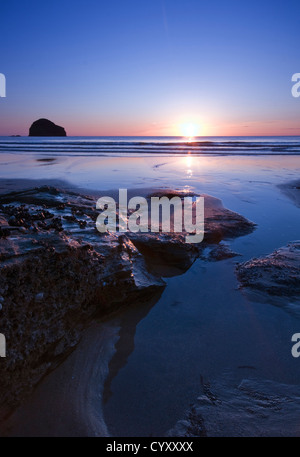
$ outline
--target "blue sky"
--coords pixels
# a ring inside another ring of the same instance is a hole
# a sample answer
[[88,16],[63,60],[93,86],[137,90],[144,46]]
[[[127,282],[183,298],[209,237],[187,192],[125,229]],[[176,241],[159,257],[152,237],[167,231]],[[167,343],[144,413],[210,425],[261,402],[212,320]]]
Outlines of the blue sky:
[[41,117],[46,117],[65,127],[69,135],[179,135],[182,124],[189,122],[199,126],[199,134],[210,135],[287,135],[300,134],[300,99],[291,97],[292,75],[300,71],[300,2],[292,1],[227,1],[177,0],[43,1],[12,1],[1,4],[1,39],[0,72],[5,74],[7,82],[7,98],[0,98],[0,134],[27,134],[30,123]]

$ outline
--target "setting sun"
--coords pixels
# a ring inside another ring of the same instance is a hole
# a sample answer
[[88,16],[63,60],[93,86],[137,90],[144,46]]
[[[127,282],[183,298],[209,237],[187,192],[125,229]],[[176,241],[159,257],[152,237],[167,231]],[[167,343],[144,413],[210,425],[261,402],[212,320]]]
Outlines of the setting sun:
[[196,123],[188,122],[187,123],[181,124],[180,127],[180,131],[182,136],[192,138],[199,135],[200,133],[200,125]]

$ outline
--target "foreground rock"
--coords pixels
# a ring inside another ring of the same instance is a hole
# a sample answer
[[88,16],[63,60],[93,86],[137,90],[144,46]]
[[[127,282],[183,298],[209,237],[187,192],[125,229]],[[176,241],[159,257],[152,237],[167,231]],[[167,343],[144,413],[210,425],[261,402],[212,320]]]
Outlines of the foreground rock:
[[186,413],[185,417],[177,422],[174,427],[166,434],[170,437],[199,437],[203,436],[216,437],[235,437],[239,436],[248,437],[254,437],[263,436],[267,437],[278,436],[299,436],[298,421],[300,402],[300,386],[279,383],[269,380],[246,378],[238,381],[226,373],[221,379],[216,380],[211,384],[202,380],[202,393]]
[[66,136],[66,132],[64,128],[59,126],[58,126],[49,120],[43,118],[33,122],[29,130],[29,136],[62,136]]
[[300,295],[300,241],[290,243],[285,247],[280,248],[273,253],[265,257],[255,258],[237,266],[237,276],[242,286],[261,291],[265,294],[275,296],[296,297]]
[[[1,404],[15,404],[23,395],[29,389],[79,341],[81,331],[93,317],[102,316],[119,308],[150,297],[164,288],[164,282],[147,271],[143,257],[129,239],[112,235],[100,235],[95,229],[96,212],[93,200],[69,194],[62,194],[54,189],[44,188],[2,197],[2,203],[10,200],[12,204],[2,205],[1,215],[0,266],[0,293],[2,305],[1,318],[1,333],[5,334],[7,345],[7,357],[0,359],[1,373],[0,383],[1,389]],[[32,201],[31,206],[19,202]]]
[[148,301],[161,293],[166,285],[159,275],[163,257],[165,268],[186,269],[208,244],[217,244],[220,239],[243,235],[252,231],[254,225],[241,216],[224,208],[219,200],[206,196],[205,229],[204,242],[197,246],[185,243],[184,235],[164,234],[134,234],[129,232],[120,236],[112,233],[100,234],[96,229],[95,222],[98,215],[93,198],[45,186],[20,192],[14,192],[0,196],[0,281],[1,323],[0,332],[5,335],[7,343],[7,357],[0,359],[1,374],[0,383],[0,415],[4,416],[43,376],[66,356],[78,342],[83,330],[96,317],[103,317],[125,306]]
[[[228,249],[219,243],[223,240],[226,240],[249,234],[254,230],[255,224],[249,221],[239,214],[224,208],[220,199],[204,194],[203,195],[205,201],[204,210],[205,221],[204,226],[204,240],[201,244],[186,243],[185,240],[186,233],[179,234],[169,233],[159,235],[151,233],[144,234],[138,233],[127,233],[130,238],[144,256],[151,271],[153,270],[164,276],[168,276],[185,272],[208,245],[211,249],[211,260],[222,260],[226,258],[234,257],[237,253],[233,253]],[[184,192],[174,191],[167,192],[164,191],[151,194],[147,197],[157,196],[160,197],[164,195],[170,198],[177,196],[183,198],[191,195]]]

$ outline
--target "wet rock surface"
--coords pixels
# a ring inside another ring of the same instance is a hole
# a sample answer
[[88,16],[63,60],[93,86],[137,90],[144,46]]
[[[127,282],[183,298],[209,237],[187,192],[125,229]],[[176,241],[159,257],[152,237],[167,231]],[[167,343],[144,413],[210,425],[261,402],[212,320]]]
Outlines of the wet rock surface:
[[300,406],[300,386],[279,383],[269,380],[256,379],[252,377],[237,380],[227,373],[222,378],[210,383],[202,380],[202,393],[186,413],[185,417],[177,422],[172,429],[168,431],[167,436],[174,437],[187,437],[213,436],[225,437],[236,436],[250,437],[269,436],[298,436],[298,414]]
[[239,256],[239,254],[235,252],[234,252],[226,245],[222,243],[221,243],[216,246],[212,247],[212,248],[209,252],[208,256],[206,258],[207,260],[212,261],[220,261]]
[[116,233],[98,233],[95,222],[99,213],[96,209],[96,198],[45,186],[23,191],[0,195],[0,295],[2,308],[0,312],[0,332],[5,334],[7,343],[7,357],[0,359],[1,372],[0,385],[1,394],[0,409],[2,417],[23,398],[40,379],[66,356],[78,342],[84,328],[96,317],[104,317],[122,307],[145,301],[163,291],[165,284],[161,277],[162,257],[165,270],[176,268],[175,274],[188,268],[207,245],[225,238],[240,236],[252,232],[254,225],[238,214],[223,208],[220,200],[205,195],[205,241],[199,245],[186,244],[184,234],[141,234],[129,232],[120,236]]
[[237,266],[237,275],[242,287],[258,290],[270,296],[299,297],[300,293],[300,241],[296,241],[290,243],[286,246],[275,251],[271,254],[264,257],[256,258],[250,260]]
[[[255,224],[249,221],[239,214],[229,210],[223,207],[221,200],[203,193],[205,203],[204,206],[204,240],[200,244],[186,243],[185,238],[187,233],[165,233],[160,235],[149,233],[145,234],[139,233],[129,233],[128,235],[133,242],[144,256],[147,262],[148,268],[153,269],[163,276],[170,276],[184,272],[190,267],[195,260],[203,251],[208,246],[212,247],[210,260],[221,260],[238,255],[225,246],[219,243],[220,241],[230,239],[249,234],[254,230]],[[167,192],[156,192],[149,195],[148,198],[155,196],[160,197],[164,195],[170,198],[177,196],[183,198],[187,196],[195,196],[195,194],[180,191],[170,190]]]

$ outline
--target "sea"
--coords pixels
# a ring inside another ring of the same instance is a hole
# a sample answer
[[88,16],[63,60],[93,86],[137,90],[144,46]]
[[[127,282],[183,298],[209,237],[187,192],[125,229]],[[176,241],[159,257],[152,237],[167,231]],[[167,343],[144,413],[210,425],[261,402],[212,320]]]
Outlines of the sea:
[[150,156],[155,154],[161,156],[169,156],[191,154],[196,156],[209,155],[300,155],[300,136],[244,137],[196,137],[192,138],[180,137],[139,137],[135,136],[129,137],[81,137],[25,137],[0,137],[0,153],[32,153],[55,156],[61,155],[70,156],[101,156],[105,155],[114,156]]

